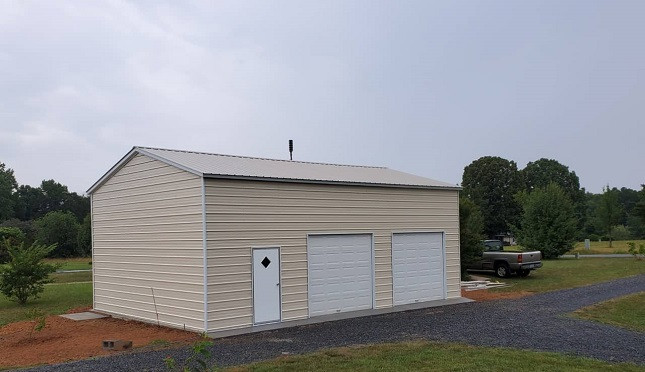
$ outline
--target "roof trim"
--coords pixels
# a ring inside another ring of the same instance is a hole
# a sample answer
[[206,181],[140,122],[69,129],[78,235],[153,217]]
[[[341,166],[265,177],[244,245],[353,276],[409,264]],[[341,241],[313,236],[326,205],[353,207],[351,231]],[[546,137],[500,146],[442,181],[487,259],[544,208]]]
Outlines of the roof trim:
[[245,180],[249,180],[269,182],[303,183],[308,184],[318,184],[337,185],[360,186],[376,187],[399,188],[427,189],[442,190],[453,190],[458,191],[462,190],[462,187],[456,186],[436,186],[416,185],[381,183],[358,182],[344,181],[316,180],[303,179],[285,178],[261,177],[257,176],[224,175],[218,174],[203,174],[203,178],[220,179]]
[[175,149],[161,148],[137,146],[138,150],[156,150],[176,152],[194,154],[218,156],[222,157],[235,158],[248,159],[269,161],[291,163],[297,163],[319,165],[325,165],[343,167],[365,168],[378,169],[388,169],[387,167],[379,166],[358,165],[346,164],[333,163],[292,160],[268,158],[247,156],[215,153],[212,153],[197,151],[179,150]]
[[169,165],[194,174],[198,176],[203,177],[202,173],[169,160],[146,151],[140,147],[135,146],[113,166],[97,181],[85,192],[90,195],[96,191],[100,187],[128,162],[138,154],[144,155],[151,158],[162,162]]
[[[462,190],[461,186],[450,186],[402,184],[361,182],[288,178],[236,175],[214,174],[207,174],[177,163],[162,156],[152,153],[146,150],[157,150],[172,151],[213,155],[266,160],[284,161],[279,159],[257,158],[241,156],[204,153],[188,151],[161,149],[149,147],[135,146],[125,155],[85,192],[89,195],[91,195],[136,155],[140,154],[193,174],[203,178],[245,180],[250,180],[270,182],[280,182],[312,184],[344,185],[353,186],[424,189],[445,190]],[[327,165],[371,168],[388,169],[384,167],[361,166],[297,161],[301,163]]]

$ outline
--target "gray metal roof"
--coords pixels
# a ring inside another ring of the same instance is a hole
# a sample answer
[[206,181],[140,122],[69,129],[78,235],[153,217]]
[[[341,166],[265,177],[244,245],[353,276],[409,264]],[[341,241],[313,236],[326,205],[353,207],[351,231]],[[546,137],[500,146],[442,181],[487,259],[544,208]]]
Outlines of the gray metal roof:
[[332,183],[400,187],[439,188],[460,189],[457,185],[426,178],[382,167],[345,165],[259,158],[208,153],[144,147],[134,147],[131,152],[127,155],[93,186],[87,191],[90,193],[106,180],[115,171],[119,168],[119,164],[127,160],[130,154],[140,153],[201,176],[213,178],[231,178],[316,183]]

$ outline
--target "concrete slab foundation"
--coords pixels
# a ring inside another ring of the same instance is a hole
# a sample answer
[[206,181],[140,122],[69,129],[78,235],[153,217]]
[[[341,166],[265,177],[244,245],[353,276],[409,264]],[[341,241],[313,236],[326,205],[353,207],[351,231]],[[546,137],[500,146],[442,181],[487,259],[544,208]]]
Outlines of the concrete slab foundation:
[[106,315],[100,314],[92,312],[82,312],[80,313],[76,313],[60,315],[62,317],[72,320],[79,321],[84,320],[88,320],[104,318],[109,317]]

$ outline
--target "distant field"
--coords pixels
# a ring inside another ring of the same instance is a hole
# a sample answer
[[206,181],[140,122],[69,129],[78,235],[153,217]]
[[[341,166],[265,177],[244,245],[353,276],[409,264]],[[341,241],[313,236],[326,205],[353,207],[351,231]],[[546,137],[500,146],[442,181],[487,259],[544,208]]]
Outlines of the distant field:
[[90,263],[91,261],[91,257],[83,257],[79,258],[51,258],[44,260],[49,263],[61,265],[59,270],[76,270],[91,269],[92,267]]
[[[612,242],[612,248],[609,248],[609,241],[590,241],[590,250],[585,250],[584,246],[584,242],[577,242],[572,250],[566,253],[569,254],[573,254],[577,253],[582,254],[628,254],[628,247],[627,243],[632,242],[636,243],[637,248],[639,244],[645,244],[645,240],[621,240]],[[523,247],[519,245],[513,246],[504,246],[504,251],[517,252],[522,251]]]
[[603,241],[600,242],[596,241],[590,241],[590,250],[585,250],[584,246],[584,242],[580,242],[576,243],[574,249],[567,253],[574,254],[574,253],[587,254],[627,254],[629,248],[627,243],[632,242],[636,243],[637,248],[639,244],[645,244],[645,240],[623,240],[619,241],[612,241],[612,248],[609,248],[609,241]]

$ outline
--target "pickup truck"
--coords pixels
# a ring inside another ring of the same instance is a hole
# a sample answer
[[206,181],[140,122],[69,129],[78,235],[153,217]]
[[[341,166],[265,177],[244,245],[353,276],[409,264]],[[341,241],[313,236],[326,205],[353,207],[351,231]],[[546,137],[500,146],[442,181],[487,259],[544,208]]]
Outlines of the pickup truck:
[[467,267],[468,270],[485,271],[494,271],[497,276],[502,277],[508,277],[512,273],[516,273],[522,277],[528,276],[532,270],[542,267],[540,251],[524,252],[508,252],[503,251],[503,243],[498,240],[483,240],[484,250],[480,260]]

